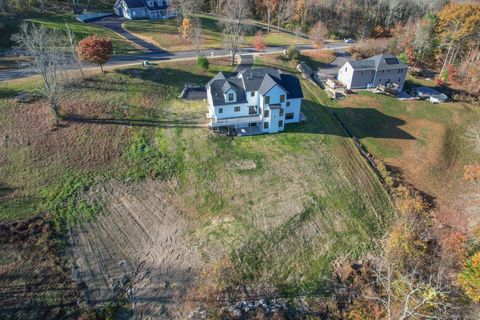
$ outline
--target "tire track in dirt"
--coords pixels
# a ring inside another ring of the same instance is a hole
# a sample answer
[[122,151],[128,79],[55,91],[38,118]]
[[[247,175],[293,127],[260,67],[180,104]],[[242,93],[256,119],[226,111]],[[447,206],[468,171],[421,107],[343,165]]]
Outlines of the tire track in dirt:
[[177,313],[178,305],[174,297],[181,297],[190,284],[194,281],[201,267],[200,260],[195,251],[187,242],[185,235],[189,225],[185,217],[172,206],[165,191],[166,184],[156,181],[147,181],[136,184],[123,184],[112,180],[92,191],[91,196],[101,200],[106,206],[106,212],[98,216],[94,221],[84,224],[71,234],[72,253],[76,266],[77,280],[86,283],[86,299],[92,304],[98,304],[110,300],[127,291],[134,310],[134,319],[152,319],[167,318]]

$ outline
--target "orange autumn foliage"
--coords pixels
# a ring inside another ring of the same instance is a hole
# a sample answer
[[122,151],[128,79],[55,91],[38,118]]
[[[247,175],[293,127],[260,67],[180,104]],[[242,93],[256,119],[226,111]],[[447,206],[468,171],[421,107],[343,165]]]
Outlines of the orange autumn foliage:
[[480,180],[480,164],[472,164],[474,165],[469,165],[465,166],[464,170],[464,174],[465,180],[469,181],[473,181]]

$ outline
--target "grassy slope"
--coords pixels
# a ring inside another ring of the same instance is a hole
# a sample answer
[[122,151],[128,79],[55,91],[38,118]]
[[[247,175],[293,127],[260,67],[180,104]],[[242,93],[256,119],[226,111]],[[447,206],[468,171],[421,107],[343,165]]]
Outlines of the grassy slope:
[[[136,68],[123,69],[94,78],[73,89],[64,106],[64,112],[91,118],[95,117],[149,121],[157,129],[146,125],[131,127],[74,123],[52,132],[44,120],[48,114],[42,104],[19,106],[6,99],[0,100],[1,137],[9,136],[0,146],[0,183],[12,191],[4,196],[1,220],[17,218],[21,215],[35,214],[35,210],[21,211],[24,206],[41,209],[49,206],[48,199],[41,197],[68,180],[68,176],[91,177],[100,182],[107,177],[138,179],[153,168],[161,171],[168,167],[174,173],[179,185],[172,190],[177,206],[197,223],[191,232],[192,242],[199,247],[207,261],[213,262],[227,254],[234,271],[227,283],[253,283],[259,286],[275,285],[287,292],[322,290],[331,270],[331,262],[341,256],[359,256],[383,230],[393,210],[385,192],[323,103],[319,90],[304,82],[306,99],[303,110],[309,120],[304,124],[288,125],[285,133],[233,139],[214,135],[202,128],[190,128],[197,121],[202,121],[206,108],[203,102],[184,102],[174,98],[180,93],[184,81],[203,83],[219,70],[229,71],[229,66],[214,66],[211,72],[204,74],[197,72],[192,62],[166,64],[152,70]],[[154,144],[158,150],[169,150],[174,159],[155,156],[161,151],[145,152],[145,140],[147,145]],[[15,201],[25,201],[21,206],[15,206]]]
[[[83,38],[89,35],[96,34],[102,37],[107,38],[112,40],[114,50],[116,54],[121,54],[137,52],[139,51],[128,41],[122,37],[106,28],[90,24],[83,23],[76,20],[74,14],[45,14],[41,15],[37,14],[28,18],[13,17],[5,18],[6,23],[9,28],[9,33],[14,33],[22,22],[32,22],[40,24],[46,27],[65,31],[65,23],[69,24],[76,37],[79,39]],[[0,50],[8,48],[13,45],[5,35],[0,38]]]
[[451,103],[433,104],[423,101],[402,102],[390,97],[362,92],[358,95],[350,96],[339,103],[337,113],[354,135],[358,136],[373,154],[404,174],[406,178],[418,188],[434,198],[440,209],[437,216],[441,222],[464,230],[477,218],[470,213],[475,204],[466,200],[474,190],[471,184],[464,180],[464,166],[478,161],[471,145],[465,138],[465,132],[471,124],[480,121],[480,113],[477,107],[464,103]]
[[[134,33],[154,41],[161,47],[169,51],[180,51],[193,50],[192,46],[184,39],[179,36],[178,30],[180,21],[173,19],[168,19],[166,20],[150,21],[146,20],[142,21],[128,21],[125,25],[128,30]],[[204,15],[198,15],[201,21],[204,40],[203,41],[203,49],[218,48],[223,48],[223,38],[222,31],[218,23],[218,18]],[[265,35],[265,45],[274,46],[306,43],[310,43],[307,39],[299,38],[284,33],[271,33]],[[244,40],[244,46],[252,46],[253,35],[247,35]]]

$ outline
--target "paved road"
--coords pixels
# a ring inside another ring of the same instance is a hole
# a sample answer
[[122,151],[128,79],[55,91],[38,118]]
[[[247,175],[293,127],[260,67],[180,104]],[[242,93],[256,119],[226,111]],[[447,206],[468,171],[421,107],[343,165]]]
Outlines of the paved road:
[[128,31],[121,26],[126,20],[125,18],[116,16],[108,16],[101,19],[98,19],[91,22],[90,23],[98,25],[105,27],[122,36],[128,40],[142,47],[151,52],[161,52],[165,50],[163,50],[152,43],[144,40],[136,36]]
[[[121,55],[113,56],[105,66],[107,68],[139,64],[146,60],[153,62],[156,61],[162,61],[188,59],[193,59],[197,56],[195,51],[175,52],[167,52],[162,50],[133,55]],[[36,74],[34,70],[30,69],[14,69],[14,70],[0,71],[0,81],[9,81],[28,77]],[[203,50],[201,53],[208,57],[224,57],[229,55],[229,51],[224,49],[216,49],[212,50]],[[330,43],[325,46],[324,50],[333,49],[344,53],[344,49],[349,47],[349,45],[342,43]],[[277,46],[275,47],[268,47],[264,53],[270,53],[281,52],[289,47],[287,46]],[[251,55],[257,52],[254,48],[243,48],[237,53],[241,55]],[[314,48],[310,45],[300,45],[296,47],[300,50],[306,50]],[[84,69],[98,68],[98,66],[92,65],[86,65]],[[74,70],[78,68],[74,65],[70,65],[67,70]]]

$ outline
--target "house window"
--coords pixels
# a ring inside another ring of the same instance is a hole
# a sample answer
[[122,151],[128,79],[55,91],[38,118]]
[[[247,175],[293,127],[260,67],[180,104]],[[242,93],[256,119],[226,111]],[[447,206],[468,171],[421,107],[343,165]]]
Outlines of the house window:
[[280,109],[279,116],[283,116],[284,114],[284,109]]
[[250,106],[248,107],[249,109],[249,114],[255,114],[257,113],[257,109],[256,106]]
[[401,82],[401,78],[398,78],[398,82]]
[[240,112],[240,106],[235,106],[234,108],[234,112]]
[[399,68],[398,73],[402,73],[402,70],[400,69]]
[[257,127],[257,123],[250,123],[250,126],[253,127]]
[[228,101],[233,101],[234,99],[234,94],[233,93],[229,93],[228,96]]
[[266,96],[265,99],[265,104],[270,104],[270,96]]
[[345,67],[345,73],[347,71],[347,67]]
[[290,101],[287,101],[286,103],[286,107],[290,107]]
[[281,95],[280,97],[280,101],[281,103],[285,102],[285,95]]
[[264,117],[267,118],[269,117],[269,110],[265,110],[264,113]]
[[255,97],[255,92],[251,92],[251,97]]
[[286,113],[285,118],[286,120],[290,120],[294,119],[294,113]]
[[279,120],[278,125],[279,127],[283,127],[283,120]]
[[269,123],[268,122],[264,122],[264,129],[268,129],[269,127]]
[[382,79],[379,79],[379,83],[383,82],[382,81]]
[[219,113],[223,113],[223,108],[219,108]]
[[363,75],[363,71],[361,71],[361,75]]

